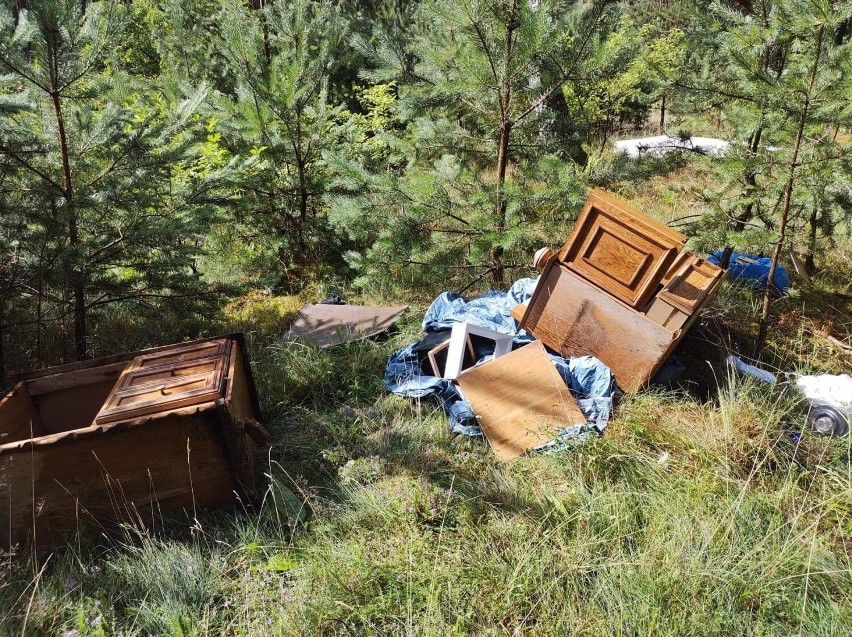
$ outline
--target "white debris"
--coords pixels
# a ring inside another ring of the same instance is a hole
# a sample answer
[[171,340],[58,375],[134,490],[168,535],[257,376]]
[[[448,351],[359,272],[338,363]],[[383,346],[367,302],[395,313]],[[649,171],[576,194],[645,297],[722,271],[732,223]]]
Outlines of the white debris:
[[616,153],[623,154],[636,158],[643,156],[661,156],[673,151],[691,151],[713,156],[720,156],[725,154],[730,146],[729,142],[719,139],[704,137],[695,137],[683,138],[665,135],[642,138],[623,140],[614,143]]
[[852,406],[852,376],[847,374],[837,375],[824,374],[812,376],[801,376],[796,380],[796,384],[800,391],[810,400],[820,400],[837,405]]

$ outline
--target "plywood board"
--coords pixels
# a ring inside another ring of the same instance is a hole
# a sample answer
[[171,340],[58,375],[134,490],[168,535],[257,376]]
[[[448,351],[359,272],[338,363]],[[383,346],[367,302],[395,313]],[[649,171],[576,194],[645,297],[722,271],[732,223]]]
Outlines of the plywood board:
[[623,202],[597,189],[592,192],[565,245],[559,255],[559,260],[586,279],[597,285],[632,307],[642,309],[654,294],[686,240],[685,236],[644,215]]
[[293,322],[287,336],[288,339],[307,341],[324,348],[375,336],[390,329],[402,313],[406,310],[408,306],[398,306],[390,307],[318,304],[304,306]]
[[624,304],[555,260],[548,267],[538,283],[521,326],[552,349],[567,357],[593,354],[611,368],[620,387],[626,391],[635,391],[647,383],[674,347],[681,332],[672,332]]
[[540,342],[534,342],[501,357],[462,372],[458,378],[458,382],[495,454],[502,460],[510,460],[553,439],[561,428],[587,421]]

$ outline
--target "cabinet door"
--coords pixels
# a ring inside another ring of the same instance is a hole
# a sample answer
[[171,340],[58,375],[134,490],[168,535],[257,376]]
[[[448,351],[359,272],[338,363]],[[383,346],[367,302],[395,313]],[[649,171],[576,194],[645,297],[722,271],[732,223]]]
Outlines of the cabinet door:
[[626,204],[596,190],[590,197],[559,257],[570,269],[633,308],[642,309],[654,293],[686,240],[685,236],[636,211]]
[[138,356],[121,376],[116,385],[95,419],[95,424],[102,424],[162,413],[215,400],[221,396],[229,354],[228,339],[177,347]]

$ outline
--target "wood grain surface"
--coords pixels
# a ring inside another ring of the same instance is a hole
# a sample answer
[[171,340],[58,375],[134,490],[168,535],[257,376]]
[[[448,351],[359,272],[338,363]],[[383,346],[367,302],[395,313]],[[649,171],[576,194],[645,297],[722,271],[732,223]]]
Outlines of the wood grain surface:
[[586,419],[540,342],[533,342],[501,357],[462,372],[458,378],[458,383],[477,417],[478,422],[494,452],[502,461],[510,460],[533,448],[552,440],[560,429],[578,423],[585,423]]

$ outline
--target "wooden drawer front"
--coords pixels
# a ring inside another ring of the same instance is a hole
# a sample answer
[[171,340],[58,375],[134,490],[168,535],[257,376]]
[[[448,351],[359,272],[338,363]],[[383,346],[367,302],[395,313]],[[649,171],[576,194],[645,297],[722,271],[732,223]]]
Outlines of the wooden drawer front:
[[596,190],[590,197],[567,242],[559,254],[559,259],[575,272],[608,292],[631,307],[642,309],[654,293],[685,241],[685,237],[605,194]]
[[686,264],[680,272],[672,278],[664,289],[660,291],[659,298],[688,314],[694,312],[702,303],[711,291],[713,291],[724,275],[724,271],[716,266],[698,257]]
[[227,352],[228,339],[217,340],[176,347],[140,355],[136,357],[128,368],[129,371],[145,367],[152,367],[173,364],[203,358],[218,356],[224,356]]
[[144,385],[151,383],[160,383],[189,376],[193,376],[215,372],[222,372],[224,368],[225,356],[216,356],[210,358],[191,360],[151,367],[145,367],[130,369],[120,380],[117,385],[116,390]]
[[176,409],[214,400],[220,396],[223,374],[218,370],[175,378],[161,382],[144,383],[137,386],[128,386],[113,392],[96,418],[96,423],[101,424],[153,414],[158,414]]

